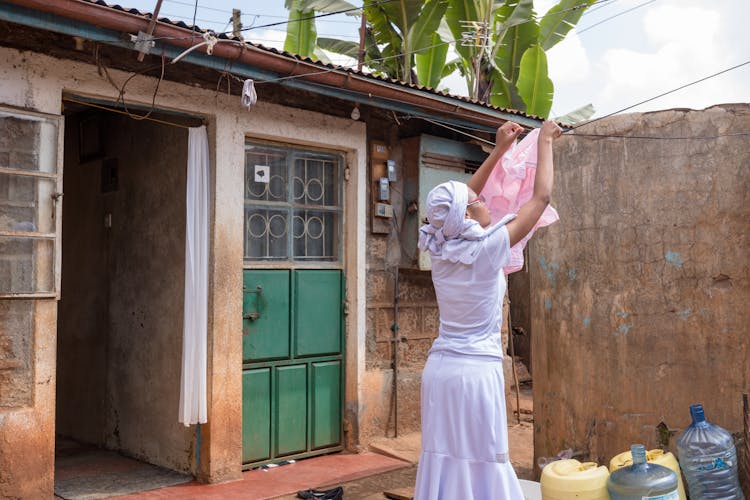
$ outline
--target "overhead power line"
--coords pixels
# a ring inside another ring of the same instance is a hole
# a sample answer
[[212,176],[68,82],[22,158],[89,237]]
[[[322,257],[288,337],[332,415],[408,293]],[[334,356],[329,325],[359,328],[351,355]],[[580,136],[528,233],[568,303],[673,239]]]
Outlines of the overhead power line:
[[574,127],[572,129],[576,129],[582,126],[585,126],[608,117],[622,112],[652,101],[659,98],[712,78],[744,66],[750,64],[750,60],[744,62],[720,71],[699,79],[680,86],[671,90],[662,93],[653,97],[639,102],[603,116]]
[[576,30],[576,33],[580,35],[581,34],[587,31],[608,21],[630,12],[642,7],[643,7],[656,1],[657,0],[649,0],[636,6],[606,18],[602,20],[580,30]]

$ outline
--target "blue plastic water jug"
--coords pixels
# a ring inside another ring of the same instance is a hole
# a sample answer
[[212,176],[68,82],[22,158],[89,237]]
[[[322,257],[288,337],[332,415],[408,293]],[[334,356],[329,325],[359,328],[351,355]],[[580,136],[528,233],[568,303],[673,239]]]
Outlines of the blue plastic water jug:
[[718,426],[706,421],[702,405],[698,404],[689,406],[692,419],[692,423],[683,433],[677,441],[678,458],[687,483],[689,498],[704,500],[744,500],[745,498],[740,488],[738,477],[738,469],[736,449],[732,437],[729,432]]
[[632,465],[613,471],[610,475],[607,486],[608,491],[612,500],[679,500],[678,483],[677,475],[670,469],[661,465],[647,462],[646,457],[646,451],[644,445],[636,444],[631,446],[631,452],[633,459]]

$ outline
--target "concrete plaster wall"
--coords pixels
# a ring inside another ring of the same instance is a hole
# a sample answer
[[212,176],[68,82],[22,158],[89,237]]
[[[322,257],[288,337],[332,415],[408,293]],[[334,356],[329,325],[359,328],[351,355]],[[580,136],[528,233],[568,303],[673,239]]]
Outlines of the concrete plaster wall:
[[[530,269],[533,345],[535,456],[549,456],[569,447],[584,453],[584,457],[607,465],[611,457],[639,441],[649,448],[663,446],[673,451],[677,435],[690,423],[688,405],[702,402],[708,419],[734,432],[742,428],[741,393],[750,391],[750,346],[748,342],[750,275],[747,253],[750,243],[750,148],[747,136],[683,140],[653,140],[564,136],[555,146],[556,175],[553,202],[562,218],[532,241]],[[715,106],[702,111],[673,110],[609,118],[580,129],[580,133],[672,137],[701,137],[750,131],[750,105]]]
[[[365,319],[365,198],[357,195],[365,180],[366,140],[364,123],[290,108],[265,102],[261,91],[258,104],[249,111],[239,105],[239,98],[165,80],[160,86],[156,101],[159,108],[204,116],[208,122],[212,186],[210,259],[209,266],[208,396],[209,422],[202,427],[201,460],[195,473],[201,480],[215,482],[240,478],[241,471],[242,388],[241,369],[241,345],[244,145],[246,136],[342,151],[346,155],[349,178],[345,190],[345,266],[349,312],[346,321],[346,406],[347,446],[354,447],[359,440],[358,429],[364,385]],[[35,304],[33,351],[33,405],[0,412],[0,497],[42,498],[51,495],[53,483],[57,308],[56,300],[37,300]],[[0,103],[58,115],[64,91],[116,102],[118,93],[94,66],[0,47]],[[156,81],[149,77],[139,77],[129,83],[126,99],[149,106]],[[134,437],[141,422],[126,424],[121,430]],[[123,82],[129,74],[110,69],[114,81]],[[116,396],[124,403],[138,394],[122,392]],[[176,405],[169,413],[158,417],[177,421]],[[143,355],[131,346],[119,346],[134,356]],[[193,465],[187,448],[178,461],[188,460]],[[169,350],[175,346],[166,342],[160,349]],[[162,326],[160,318],[151,316],[150,320]],[[141,324],[134,319],[124,329]],[[171,299],[182,305],[182,295]],[[151,230],[156,232],[163,228],[154,225]],[[152,437],[144,434],[137,439]]]

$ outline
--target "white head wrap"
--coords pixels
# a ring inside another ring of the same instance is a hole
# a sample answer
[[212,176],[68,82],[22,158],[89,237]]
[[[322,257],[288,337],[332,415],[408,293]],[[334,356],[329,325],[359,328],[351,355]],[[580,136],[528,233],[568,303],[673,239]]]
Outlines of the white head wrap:
[[478,242],[487,235],[484,230],[476,220],[465,218],[468,200],[468,188],[466,184],[455,181],[448,181],[433,188],[427,196],[426,205],[426,212],[428,223],[420,228],[419,247],[421,251],[429,251],[432,257],[440,257],[455,262],[461,262],[467,264],[473,263],[477,256],[479,247]]

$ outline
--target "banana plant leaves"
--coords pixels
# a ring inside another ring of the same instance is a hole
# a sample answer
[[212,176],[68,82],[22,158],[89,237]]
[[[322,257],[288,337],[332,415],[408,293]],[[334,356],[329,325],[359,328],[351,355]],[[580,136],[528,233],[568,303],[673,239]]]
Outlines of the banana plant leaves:
[[561,0],[545,14],[540,23],[540,35],[539,42],[542,48],[546,51],[565,38],[569,31],[575,27],[588,6],[589,6],[597,0]]
[[313,57],[317,45],[316,41],[317,35],[314,19],[305,19],[314,16],[314,11],[310,10],[302,10],[301,0],[292,0],[287,2],[287,7],[289,10],[289,21],[287,24],[287,34],[285,39],[284,48],[285,51],[305,57]]
[[554,85],[547,75],[547,60],[545,52],[539,44],[527,49],[522,57],[519,76],[516,84],[519,94],[526,105],[525,111],[530,114],[542,117],[547,117],[551,108],[554,91]]
[[437,88],[443,77],[443,72],[446,65],[446,61],[448,50],[448,44],[443,43],[440,37],[437,33],[433,33],[429,42],[432,47],[422,52],[416,53],[416,66],[419,84],[431,88]]

